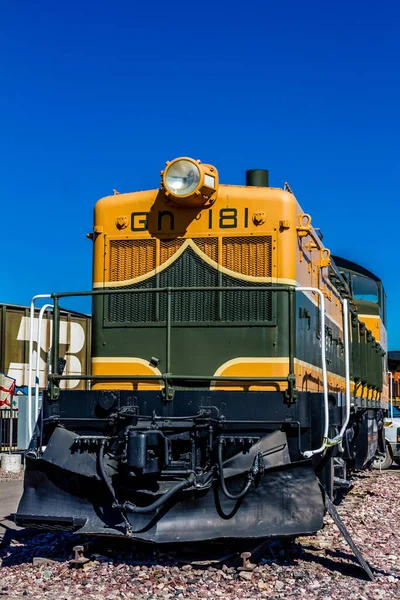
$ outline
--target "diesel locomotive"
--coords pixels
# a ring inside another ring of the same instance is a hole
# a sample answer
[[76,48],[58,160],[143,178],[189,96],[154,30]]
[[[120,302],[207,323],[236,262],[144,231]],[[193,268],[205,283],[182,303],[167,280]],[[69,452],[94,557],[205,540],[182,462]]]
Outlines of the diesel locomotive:
[[[287,183],[282,189],[269,187],[267,170],[247,171],[245,186],[221,185],[216,167],[183,157],[167,163],[158,189],[109,196],[98,201],[94,209],[93,242],[93,289],[89,292],[53,294],[53,329],[48,386],[26,459],[24,491],[15,519],[19,525],[100,535],[124,536],[152,542],[184,542],[228,538],[259,538],[313,534],[323,526],[325,491],[331,498],[347,481],[349,470],[366,468],[378,451],[383,452],[383,411],[387,408],[385,294],[381,280],[360,266],[330,254],[308,213],[304,213]],[[79,375],[87,389],[66,389],[62,382],[74,376],[64,374],[65,360],[60,349],[60,304],[72,295],[92,295],[91,372]]]

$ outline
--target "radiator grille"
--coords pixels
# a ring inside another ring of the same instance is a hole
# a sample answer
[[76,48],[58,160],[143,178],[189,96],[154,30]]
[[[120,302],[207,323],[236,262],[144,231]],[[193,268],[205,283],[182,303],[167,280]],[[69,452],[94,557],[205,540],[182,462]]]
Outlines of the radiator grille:
[[269,284],[256,284],[252,282],[239,280],[224,275],[222,285],[228,287],[242,287],[255,288],[254,291],[230,291],[222,292],[222,304],[223,308],[221,321],[236,321],[243,322],[252,321],[257,322],[272,321],[273,314],[272,293],[268,291],[257,291],[256,287],[265,286]]
[[[158,321],[156,311],[156,296],[154,292],[147,292],[131,294],[120,294],[116,293],[109,296],[105,296],[104,300],[106,309],[107,319],[109,323],[120,324],[125,324],[143,322],[151,322]],[[123,287],[122,289],[147,289],[157,287],[153,277],[138,284]]]
[[[157,287],[244,287],[255,288],[252,292],[216,291],[171,292],[171,317],[173,323],[266,322],[273,320],[272,293],[256,289],[267,284],[232,277],[209,264],[189,246],[184,252],[169,265],[158,273],[139,283],[125,286],[120,289],[147,289]],[[224,267],[247,276],[270,277],[272,273],[272,238],[268,236],[251,237],[227,237],[222,240],[222,261],[218,261],[218,250],[219,244],[217,238],[194,238],[193,241],[200,250],[215,263],[221,262]],[[105,297],[106,321],[111,324],[124,324],[165,322],[167,318],[167,302],[165,293],[156,294],[152,292],[135,294],[116,294]],[[128,280],[155,269],[157,262],[155,240],[136,240],[133,245],[132,240],[113,240],[110,244],[110,274],[114,267],[112,281]],[[160,240],[160,265],[164,263],[176,253],[185,241],[181,239]]]
[[218,238],[193,238],[193,241],[200,250],[207,256],[215,262],[218,262]]
[[[230,270],[247,276],[272,277],[272,236],[246,237],[226,237],[222,239],[222,256],[218,257],[218,238],[193,238],[193,242],[203,253],[215,262]],[[110,240],[109,265],[109,274],[108,281],[113,282],[120,282],[142,276],[154,270],[158,264],[162,265],[173,256],[181,248],[186,240],[182,238],[160,240],[160,256],[157,262],[156,239],[138,240],[134,239],[118,240]]]
[[184,239],[180,238],[164,240],[160,240],[160,265],[161,265],[174,255],[178,251],[185,241]]
[[222,265],[232,271],[240,273],[247,276],[268,277],[272,277],[272,240],[271,236],[255,237],[224,237],[222,243]]
[[150,240],[137,240],[130,239],[126,240],[110,240],[110,247],[109,270],[109,281],[116,282],[132,279],[146,274],[155,269],[156,265],[156,241],[152,239]]

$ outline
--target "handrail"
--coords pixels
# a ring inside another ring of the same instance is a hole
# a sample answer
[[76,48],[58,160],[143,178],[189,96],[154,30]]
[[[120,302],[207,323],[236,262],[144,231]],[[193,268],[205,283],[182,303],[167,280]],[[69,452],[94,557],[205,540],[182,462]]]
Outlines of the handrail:
[[179,374],[166,373],[158,375],[99,375],[89,374],[59,375],[54,373],[49,375],[48,379],[52,381],[65,380],[80,380],[84,381],[88,380],[109,381],[155,381],[166,380],[171,381],[175,380],[196,381],[200,382],[205,381],[233,381],[256,382],[263,382],[267,381],[276,382],[285,382],[289,380],[288,376],[279,376],[251,377],[247,376],[243,377],[239,376],[202,376]]
[[[250,286],[190,286],[143,288],[128,288],[121,289],[117,287],[113,288],[97,288],[91,291],[73,292],[60,292],[51,294],[49,297],[56,299],[67,297],[78,297],[102,295],[138,293],[169,292],[208,291],[264,291],[288,292],[296,288],[290,285],[281,285],[265,284],[254,287]],[[309,288],[313,290],[314,288]]]
[[346,417],[338,436],[340,444],[350,419],[351,404],[350,385],[350,351],[349,328],[349,303],[348,299],[343,299],[343,316],[344,338],[345,367],[345,388],[346,410]]
[[324,405],[324,430],[322,443],[320,447],[316,449],[303,452],[303,456],[306,458],[310,458],[314,455],[324,452],[329,444],[329,440],[328,436],[329,430],[329,415],[328,392],[327,367],[326,366],[326,341],[325,318],[325,298],[323,293],[319,288],[305,287],[297,287],[296,291],[317,293],[320,298],[320,309],[321,319],[320,323],[321,327],[321,350],[322,372],[323,393]]
[[389,370],[388,369],[387,374],[389,377],[389,398],[390,414],[390,418],[393,418],[393,373]]
[[323,443],[318,451],[307,451],[302,454],[307,458],[310,458],[315,454],[322,452],[328,447],[341,444],[342,440],[350,419],[351,405],[350,380],[350,352],[349,329],[349,319],[348,315],[349,307],[349,303],[348,299],[342,299],[343,313],[344,345],[345,371],[345,391],[346,415],[340,431],[338,435],[331,439],[328,438],[329,426],[329,407],[326,403],[325,407],[328,409],[328,420],[325,421],[325,425],[328,424],[328,432],[325,427]]
[[51,298],[51,294],[40,294],[34,296],[31,301],[30,308],[30,325],[29,344],[29,348],[28,352],[29,356],[28,373],[28,434],[30,440],[33,432],[32,427],[32,370],[33,341],[34,333],[34,319],[35,303],[37,299]]
[[41,327],[43,316],[45,311],[54,307],[50,304],[45,304],[41,309],[39,313],[38,323],[37,338],[37,346],[36,365],[35,388],[35,400],[34,404],[35,408],[35,423],[38,417],[38,403],[39,389],[40,367],[40,361],[41,339]]
[[[294,286],[287,285],[283,286],[267,284],[254,286],[239,286],[192,286],[168,287],[125,289],[121,290],[118,288],[98,289],[89,291],[52,293],[51,296],[54,302],[53,319],[52,361],[52,374],[49,378],[49,382],[56,382],[60,380],[68,379],[68,376],[56,376],[57,370],[57,355],[59,343],[59,299],[64,297],[87,296],[104,296],[130,294],[167,293],[167,319],[166,324],[167,328],[166,343],[166,360],[167,374],[159,376],[147,376],[155,380],[163,380],[168,383],[173,379],[177,379],[179,376],[169,376],[170,364],[171,322],[171,297],[173,292],[192,292],[196,291],[227,292],[236,292],[240,291],[251,292],[257,291],[280,292],[284,292],[289,293],[289,310],[290,308],[290,296],[295,290]],[[246,379],[240,378],[241,381],[278,381],[277,377],[269,378],[264,377],[259,379],[253,377]],[[101,380],[99,376],[91,377],[81,375],[74,378],[84,380],[96,379]],[[143,376],[135,377],[128,377],[127,380],[148,380]],[[293,368],[293,356],[289,356],[291,374],[294,375]],[[290,339],[289,344],[290,354],[293,355],[294,349]],[[288,381],[290,387],[292,378],[286,377],[281,381]],[[114,380],[122,381],[125,379],[121,376],[117,376]],[[202,379],[193,375],[193,380],[199,381]],[[202,380],[217,380],[215,376]],[[228,377],[224,381],[232,381],[233,377]]]
[[[326,358],[326,332],[325,297],[323,292],[317,288],[305,286],[282,286],[267,284],[254,287],[237,286],[192,286],[125,289],[112,288],[78,292],[61,292],[48,295],[41,295],[34,298],[50,298],[54,299],[53,316],[53,341],[52,345],[53,365],[56,361],[58,353],[59,327],[59,313],[58,300],[63,297],[90,296],[107,296],[115,294],[167,293],[167,348],[166,361],[167,371],[170,370],[171,312],[171,296],[173,292],[190,292],[201,291],[224,292],[241,291],[252,292],[256,291],[285,292],[289,293],[289,300],[294,292],[308,292],[317,294],[320,298],[321,358],[324,413],[324,427],[322,443],[319,448],[303,452],[304,458],[310,458],[314,455],[323,453],[327,447],[340,443],[350,417],[350,381],[349,358],[348,305],[348,299],[343,299],[344,326],[345,364],[346,386],[346,418],[339,435],[333,439],[329,439],[329,419],[328,386]],[[75,379],[90,380],[131,381],[135,380],[146,381],[162,380],[168,382],[175,380],[206,381],[237,381],[252,382],[261,381],[292,382],[294,375],[294,348],[291,341],[291,336],[293,325],[290,317],[289,336],[289,373],[287,377],[254,377],[214,376],[176,375],[168,372],[158,375],[135,375],[129,376],[115,375],[111,376],[103,375],[58,375],[54,368],[48,378],[50,382]],[[290,300],[289,305],[289,312],[292,305]]]

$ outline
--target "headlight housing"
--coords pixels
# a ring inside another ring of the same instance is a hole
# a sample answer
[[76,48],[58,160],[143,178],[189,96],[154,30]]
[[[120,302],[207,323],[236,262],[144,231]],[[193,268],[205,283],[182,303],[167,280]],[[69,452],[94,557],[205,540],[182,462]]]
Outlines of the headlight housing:
[[191,195],[196,189],[200,183],[201,175],[200,170],[197,165],[190,161],[185,159],[181,159],[173,163],[166,169],[165,176],[165,188],[174,195],[181,197]]
[[166,169],[161,173],[162,177],[161,185],[167,197],[171,197],[173,201],[183,206],[195,206],[208,204],[214,201],[217,195],[218,187],[218,173],[214,166],[203,164],[188,157],[182,157],[166,163]]

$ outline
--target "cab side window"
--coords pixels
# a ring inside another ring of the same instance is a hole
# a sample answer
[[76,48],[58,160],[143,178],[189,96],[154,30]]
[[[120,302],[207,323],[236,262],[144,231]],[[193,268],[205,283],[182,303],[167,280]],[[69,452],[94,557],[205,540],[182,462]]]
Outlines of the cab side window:
[[369,278],[363,276],[357,275],[353,275],[352,281],[353,295],[354,299],[362,300],[372,302],[378,303],[379,299],[378,287],[377,282]]

